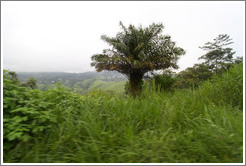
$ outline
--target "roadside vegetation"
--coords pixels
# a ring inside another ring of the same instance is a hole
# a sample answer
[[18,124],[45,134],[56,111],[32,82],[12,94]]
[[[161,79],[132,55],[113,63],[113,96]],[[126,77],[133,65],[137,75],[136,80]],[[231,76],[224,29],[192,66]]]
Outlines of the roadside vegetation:
[[4,162],[25,163],[31,162],[42,163],[48,162],[83,163],[115,163],[175,162],[228,163],[239,163],[243,161],[243,65],[239,64],[219,76],[207,81],[196,89],[180,89],[172,91],[162,91],[146,83],[140,96],[135,99],[131,96],[120,93],[96,90],[85,95],[77,94],[58,83],[55,88],[46,91],[34,90],[16,84],[8,72],[4,71],[4,122],[4,156]]

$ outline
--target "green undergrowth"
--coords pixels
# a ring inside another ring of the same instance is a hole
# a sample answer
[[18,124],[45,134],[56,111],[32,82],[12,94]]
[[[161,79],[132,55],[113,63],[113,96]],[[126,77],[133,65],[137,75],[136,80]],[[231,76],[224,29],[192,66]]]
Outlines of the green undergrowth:
[[[25,88],[19,89],[6,78],[4,84],[4,163],[118,163],[243,163],[243,66],[239,65],[234,67],[231,71],[213,79],[195,90],[191,89],[176,90],[172,92],[164,92],[146,84],[141,95],[134,99],[130,96],[119,93],[96,90],[84,95],[73,93],[60,84],[44,92]],[[9,137],[16,132],[11,125],[14,121],[19,129],[27,128],[27,130],[19,131],[19,136]],[[44,127],[41,129],[31,130],[40,126]],[[13,119],[16,115],[18,123]],[[25,118],[18,121],[18,118]],[[7,120],[11,119],[11,123]]]

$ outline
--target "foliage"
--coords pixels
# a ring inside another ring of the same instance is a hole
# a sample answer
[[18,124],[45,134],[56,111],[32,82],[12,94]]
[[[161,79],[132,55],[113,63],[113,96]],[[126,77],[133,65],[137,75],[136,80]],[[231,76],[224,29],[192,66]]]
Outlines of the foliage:
[[237,57],[234,61],[235,64],[238,64],[243,63],[243,57]]
[[50,128],[52,123],[55,122],[55,118],[49,110],[50,104],[49,102],[42,101],[42,93],[37,90],[29,90],[25,87],[21,87],[20,84],[15,84],[20,81],[17,78],[13,80],[12,77],[14,72],[9,72],[4,69],[3,76],[3,123],[4,129],[3,133],[4,145],[4,150],[8,150],[13,148],[13,144],[17,144],[20,142],[26,142],[32,139],[37,135],[44,134],[46,129]]
[[212,71],[216,73],[216,74],[219,73],[219,70],[225,70],[229,68],[231,63],[233,62],[233,56],[235,53],[232,48],[226,47],[225,49],[224,47],[233,43],[231,40],[232,40],[229,35],[225,34],[220,34],[219,36],[215,38],[213,42],[207,42],[203,47],[199,47],[202,49],[208,51],[205,55],[202,56],[198,59],[203,59],[206,61],[204,62],[211,70]]
[[141,91],[142,83],[142,79],[145,73],[150,71],[162,69],[173,68],[178,68],[177,61],[181,55],[182,55],[186,52],[181,48],[176,46],[175,42],[171,42],[171,37],[167,35],[161,35],[162,30],[163,28],[163,24],[153,24],[146,28],[142,28],[141,26],[137,28],[131,24],[127,29],[120,21],[120,25],[123,31],[118,33],[117,33],[116,37],[109,37],[104,35],[100,38],[113,47],[110,49],[105,49],[102,54],[96,54],[92,56],[92,61],[91,65],[95,67],[99,72],[103,70],[113,71],[117,71],[123,74],[128,78],[130,87],[130,92],[134,96]]
[[209,81],[204,84],[200,89],[204,95],[205,93],[208,100],[213,100],[218,102],[224,101],[228,103],[232,106],[237,107],[242,110],[243,108],[243,63],[239,63],[241,64],[236,64],[228,71],[224,73],[220,76],[215,76],[212,81]]
[[179,88],[197,87],[203,83],[205,81],[212,78],[212,72],[210,71],[208,66],[204,64],[196,64],[192,67],[190,67],[185,70],[178,73],[176,77],[176,81],[174,87]]
[[26,83],[22,83],[22,86],[32,88],[30,89],[35,89],[37,85],[37,80],[32,77],[30,79],[29,77],[29,81],[28,79]]
[[10,71],[7,72],[5,69],[4,73],[5,71],[5,75],[7,75],[10,80],[15,84],[19,84],[20,82],[18,78],[18,74],[17,76],[16,72]]
[[152,81],[154,81],[155,85],[155,87],[165,91],[171,90],[176,80],[175,75],[176,74],[168,70],[166,70],[161,74],[154,74],[153,77]]
[[[156,91],[155,85],[144,84],[142,94],[137,97],[133,101],[133,97],[121,94],[99,90],[92,91],[85,95],[76,94],[59,83],[53,88],[41,93],[40,91],[24,88],[26,93],[32,92],[39,94],[39,98],[32,97],[41,102],[48,102],[51,104],[46,108],[55,116],[56,122],[50,123],[51,127],[43,133],[32,135],[32,139],[29,139],[25,142],[11,142],[13,147],[9,150],[6,150],[4,141],[4,163],[8,162],[23,163],[243,163],[243,110],[242,106],[243,98],[243,64],[236,65],[220,77],[213,78],[195,90],[187,89],[174,90],[173,92],[161,91]],[[4,87],[6,93],[13,85],[9,79],[5,79]],[[21,105],[22,109],[28,107],[27,105]],[[5,136],[6,125],[4,125],[4,138]],[[17,97],[25,93],[17,93]],[[8,99],[4,95],[4,103]],[[16,105],[12,105],[12,109],[16,109]],[[24,99],[30,102],[29,98]],[[16,99],[15,102],[20,101]],[[20,115],[21,118],[25,117]],[[36,123],[37,126],[41,125]]]

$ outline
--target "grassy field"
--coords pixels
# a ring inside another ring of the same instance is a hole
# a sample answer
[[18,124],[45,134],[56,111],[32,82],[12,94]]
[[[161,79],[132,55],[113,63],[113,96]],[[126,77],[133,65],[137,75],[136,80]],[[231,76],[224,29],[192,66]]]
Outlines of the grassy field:
[[[93,91],[85,95],[79,95],[67,90],[61,84],[54,89],[50,89],[44,92],[33,90],[31,95],[24,99],[34,103],[32,104],[21,106],[26,107],[26,111],[37,107],[42,108],[45,113],[49,118],[45,121],[45,129],[38,132],[33,132],[29,133],[30,138],[28,140],[20,139],[10,139],[9,128],[10,123],[6,114],[4,125],[4,162],[25,163],[121,163],[243,163],[243,66],[241,65],[234,68],[229,72],[206,82],[196,90],[192,89],[175,90],[171,92],[156,91],[154,87],[144,85],[142,94],[135,99],[130,96],[121,93],[98,90]],[[4,103],[12,106],[12,108],[5,106],[4,113],[10,110],[10,112],[18,106],[18,104],[8,103],[12,93],[10,94],[5,93]],[[34,115],[25,113],[29,120],[23,120],[22,123],[29,124],[34,123],[29,116]],[[41,106],[40,101],[46,102],[46,106]],[[11,148],[5,147],[12,144]],[[7,87],[5,82],[5,90],[6,92]]]
[[108,90],[116,92],[123,93],[125,89],[124,90],[125,86],[124,86],[126,82],[124,81],[112,82],[108,82],[100,80],[95,80],[97,81],[94,81],[91,85],[88,90],[95,90],[97,89]]

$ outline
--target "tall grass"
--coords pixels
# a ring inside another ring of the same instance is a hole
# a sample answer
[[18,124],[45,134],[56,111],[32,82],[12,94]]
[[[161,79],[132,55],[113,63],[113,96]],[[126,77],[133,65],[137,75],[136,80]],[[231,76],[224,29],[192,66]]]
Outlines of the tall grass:
[[204,163],[238,163],[243,162],[243,117],[242,104],[243,84],[242,80],[243,74],[242,65],[234,68],[229,72],[218,78],[214,78],[211,82],[207,82],[197,90],[188,89],[169,92],[156,91],[156,88],[145,85],[142,94],[135,99],[129,96],[118,93],[110,93],[103,91],[95,91],[83,96],[67,91],[62,87],[44,92],[42,100],[46,100],[53,104],[52,111],[57,116],[57,123],[43,135],[35,137],[32,141],[26,142],[21,142],[11,150],[4,153],[4,162],[22,162],[27,163],[31,162],[42,163],[112,163],[175,163],[179,162],[184,163],[191,163],[195,162]]

